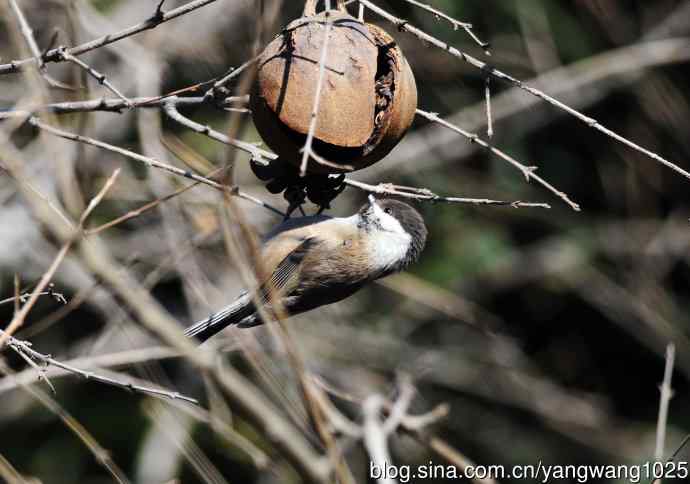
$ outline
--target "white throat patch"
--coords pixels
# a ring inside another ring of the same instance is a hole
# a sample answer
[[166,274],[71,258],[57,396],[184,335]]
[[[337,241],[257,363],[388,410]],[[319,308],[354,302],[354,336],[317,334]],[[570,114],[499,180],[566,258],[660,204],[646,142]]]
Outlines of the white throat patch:
[[412,238],[403,228],[397,219],[386,213],[377,203],[373,203],[373,210],[381,228],[369,232],[368,249],[372,265],[383,273],[387,272],[403,260],[410,246]]

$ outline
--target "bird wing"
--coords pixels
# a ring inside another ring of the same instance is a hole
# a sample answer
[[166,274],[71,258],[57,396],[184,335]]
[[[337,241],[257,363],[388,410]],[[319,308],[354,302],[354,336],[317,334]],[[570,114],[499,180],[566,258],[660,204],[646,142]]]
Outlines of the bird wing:
[[319,243],[317,237],[306,237],[285,256],[277,266],[267,283],[262,286],[261,293],[264,301],[269,300],[269,291],[273,290],[282,295],[290,293],[299,283],[300,273],[304,259],[314,245]]
[[[255,317],[256,309],[250,293],[244,293],[235,301],[220,311],[205,319],[196,323],[185,330],[185,335],[189,337],[195,337],[201,341],[204,341],[226,327],[235,324],[241,327],[250,327],[263,323],[260,319]],[[299,275],[303,260],[309,250],[318,240],[314,237],[307,237],[295,245],[293,241],[288,241],[293,247],[277,265],[268,281],[259,288],[259,297],[263,304],[271,300],[270,294],[273,289],[277,298],[290,293],[299,283]]]

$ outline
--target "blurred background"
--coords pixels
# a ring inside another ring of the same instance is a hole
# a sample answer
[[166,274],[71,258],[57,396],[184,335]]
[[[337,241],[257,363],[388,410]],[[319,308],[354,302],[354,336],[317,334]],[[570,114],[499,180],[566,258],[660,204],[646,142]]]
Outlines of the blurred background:
[[[332,399],[353,421],[361,418],[360,400],[373,393],[395,397],[396,374],[410,374],[417,390],[411,411],[420,414],[446,402],[451,414],[430,429],[476,464],[639,464],[652,460],[666,345],[677,348],[664,456],[668,457],[690,431],[690,223],[688,180],[524,92],[493,80],[494,145],[521,161],[581,205],[578,213],[500,159],[450,131],[419,118],[401,144],[382,162],[353,176],[357,179],[429,188],[441,195],[550,203],[551,209],[418,204],[431,232],[422,260],[406,273],[382,280],[343,302],[291,319],[288,324],[309,369],[341,395]],[[570,2],[543,0],[428,0],[433,7],[474,26],[474,33],[492,44],[489,58],[464,32],[401,0],[375,0],[376,4],[443,40],[552,95],[630,139],[689,170],[690,1],[578,0]],[[133,482],[300,482],[278,457],[263,471],[224,439],[222,429],[187,408],[64,375],[52,378],[58,403],[86,428]],[[72,253],[53,276],[54,289],[68,300],[67,306],[50,297],[41,298],[17,336],[64,362],[78,358],[87,368],[128,374],[195,397],[271,457],[275,456],[264,436],[227,408],[215,390],[183,360],[171,357]],[[302,2],[221,0],[156,28],[81,56],[129,97],[159,95],[219,76],[245,61],[302,11]],[[244,287],[224,245],[219,193],[201,185],[101,234],[113,256],[130,270],[183,325],[206,316],[234,298]],[[117,166],[123,169],[120,179],[86,224],[98,226],[184,185],[185,181],[97,148],[39,136],[26,126],[13,127],[12,140],[28,160],[25,168],[41,191],[75,219]],[[17,384],[20,375],[0,379],[0,455],[23,475],[45,483],[112,482],[112,478],[72,432]],[[180,150],[206,173],[235,155],[225,146],[168,121],[157,108],[119,113],[99,112],[61,116],[62,127],[185,167]],[[384,27],[397,39],[413,68],[419,91],[419,106],[485,138],[484,73],[367,13],[365,18]],[[158,0],[26,0],[20,3],[43,50],[57,27],[59,44],[74,45],[138,23],[153,14]],[[15,273],[26,291],[33,288],[61,247],[43,230],[9,176],[0,175],[0,299],[13,297]],[[224,331],[217,348],[296,421],[305,420],[297,386],[282,348],[265,328]],[[52,100],[95,99],[112,94],[68,65],[49,65],[52,76],[70,84],[89,83],[88,92],[48,91]],[[441,461],[412,437],[397,433],[389,442],[395,463],[413,465]],[[235,181],[248,192],[285,209],[285,201],[268,193],[249,170],[246,154],[237,152]],[[31,96],[20,73],[0,76],[0,108],[8,109]],[[209,107],[184,110],[186,116],[227,133],[230,114]],[[237,201],[247,222],[261,234],[280,218],[245,201]],[[10,34],[8,9],[0,17],[0,59],[4,62],[22,57]],[[367,482],[368,458],[360,444],[352,443],[345,451],[357,482]],[[332,215],[349,215],[365,200],[365,193],[348,188],[333,204]],[[243,140],[260,141],[248,115],[234,117]],[[2,356],[15,372],[26,371],[26,363],[4,347]],[[12,319],[12,304],[0,305],[1,328]],[[31,372],[24,381],[49,391]],[[164,10],[185,3],[167,0]]]

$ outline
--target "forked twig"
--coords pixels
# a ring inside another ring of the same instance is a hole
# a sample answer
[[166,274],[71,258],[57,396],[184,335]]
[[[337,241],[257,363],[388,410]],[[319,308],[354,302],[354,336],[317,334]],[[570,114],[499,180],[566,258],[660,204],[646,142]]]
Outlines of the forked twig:
[[436,194],[430,190],[425,188],[406,187],[388,183],[380,183],[376,185],[369,184],[351,179],[346,179],[343,183],[369,193],[394,196],[421,201],[455,204],[486,205],[494,205],[509,206],[513,208],[542,208],[551,209],[550,205],[546,203],[536,202],[508,201],[487,199],[452,197],[442,196]]
[[131,109],[133,106],[130,100],[123,94],[109,81],[105,75],[97,71],[86,63],[68,52],[64,47],[58,47],[59,56],[63,58],[63,59],[76,65],[85,71],[91,76],[100,84],[104,86],[112,92],[125,103],[126,106]]
[[399,30],[408,32],[420,39],[439,48],[481,70],[487,74],[497,79],[502,80],[523,90],[568,113],[586,124],[590,127],[603,133],[609,137],[651,158],[686,178],[690,179],[690,173],[674,163],[620,135],[603,125],[595,119],[582,113],[536,88],[532,87],[476,58],[436,38],[414,26],[404,19],[399,18],[368,0],[358,0],[372,11],[397,26]]
[[221,191],[227,191],[233,195],[242,198],[265,208],[279,215],[284,215],[281,211],[262,201],[242,191],[236,186],[229,187],[192,172],[188,170],[184,170],[162,162],[153,158],[142,155],[123,148],[84,136],[71,133],[47,124],[35,117],[31,117],[29,121],[31,125],[59,137],[73,141],[87,144],[114,152],[143,163],[150,167],[152,167],[205,184]]
[[450,23],[453,27],[454,30],[458,30],[458,28],[462,28],[472,39],[478,45],[483,49],[486,55],[490,55],[489,49],[490,47],[490,43],[480,40],[473,31],[473,26],[471,23],[459,21],[441,11],[430,6],[431,5],[424,4],[416,0],[403,0],[431,13],[438,18],[443,19]]
[[45,56],[39,49],[32,30],[25,17],[16,0],[9,0],[9,4],[19,24],[20,32],[26,43],[37,64],[38,71],[40,74],[51,86],[63,89],[72,90],[71,87],[55,79],[46,72],[45,65]]
[[0,348],[4,345],[7,340],[23,323],[29,312],[35,304],[39,296],[49,284],[54,274],[74,243],[81,235],[81,230],[86,219],[95,208],[102,200],[117,178],[121,170],[116,169],[106,182],[103,187],[91,201],[81,217],[78,225],[69,239],[64,242],[61,248],[48,269],[43,275],[31,294],[28,301],[14,316],[12,320],[5,330],[0,333]]
[[[69,54],[77,56],[134,35],[144,31],[152,29],[161,24],[182,16],[218,0],[195,0],[165,13],[158,18],[154,16],[140,23],[112,34],[109,34],[85,43],[66,49]],[[0,75],[4,74],[13,73],[21,71],[29,65],[35,63],[40,63],[41,59],[29,58],[0,65]],[[61,62],[57,48],[44,53],[42,57],[43,62]]]
[[[167,399],[184,401],[195,405],[199,405],[198,400],[179,393],[158,388],[144,386],[103,376],[93,371],[84,370],[58,360],[47,354],[42,353],[34,349],[30,342],[10,336],[8,338],[8,346],[21,355],[39,372],[39,378],[47,382],[55,394],[54,388],[45,375],[45,368],[39,369],[35,364],[35,360],[40,362],[48,366],[53,366],[79,376],[87,380],[93,381],[111,386],[117,387],[128,391]],[[6,332],[0,329],[0,335],[6,336]]]
[[536,167],[532,167],[526,166],[507,154],[488,143],[475,134],[469,132],[440,118],[437,114],[417,109],[416,114],[458,133],[475,143],[489,150],[489,151],[503,159],[521,171],[527,181],[533,179],[557,196],[570,206],[574,211],[580,211],[580,206],[569,198],[567,194],[558,190],[548,182],[535,173]]

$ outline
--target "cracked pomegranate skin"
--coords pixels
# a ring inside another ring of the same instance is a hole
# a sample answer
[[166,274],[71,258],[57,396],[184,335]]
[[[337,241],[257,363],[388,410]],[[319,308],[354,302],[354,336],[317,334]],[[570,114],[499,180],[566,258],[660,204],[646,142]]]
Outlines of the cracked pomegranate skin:
[[[416,84],[410,67],[394,39],[384,30],[374,25],[363,23],[343,12],[329,11],[329,18],[332,26],[329,36],[323,83],[321,89],[313,147],[315,153],[332,164],[326,166],[311,160],[307,169],[313,173],[340,173],[365,168],[386,156],[402,138],[414,119],[417,100]],[[321,14],[292,21],[263,51],[258,66],[257,78],[251,96],[252,115],[258,131],[268,146],[284,160],[298,167],[301,162],[301,153],[309,128],[319,75],[319,63],[326,34],[326,14]]]

